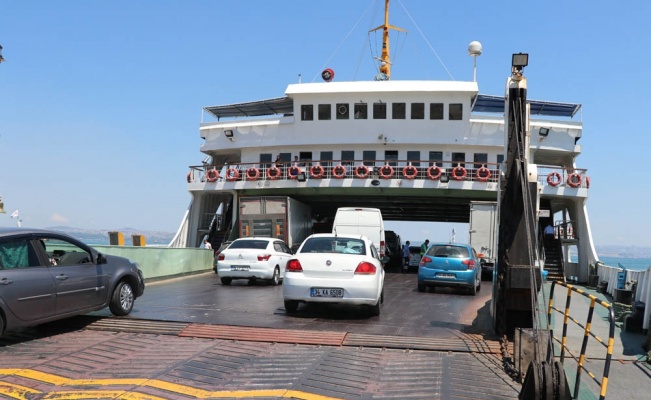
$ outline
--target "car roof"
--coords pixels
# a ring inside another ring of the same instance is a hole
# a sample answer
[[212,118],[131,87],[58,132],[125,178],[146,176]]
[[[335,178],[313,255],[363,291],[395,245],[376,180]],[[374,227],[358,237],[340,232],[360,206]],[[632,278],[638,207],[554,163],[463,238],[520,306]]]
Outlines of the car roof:
[[0,227],[0,237],[19,235],[42,234],[49,234],[65,236],[67,237],[69,235],[56,231],[49,230],[43,229],[29,228],[7,227]]
[[233,241],[249,240],[253,240],[270,241],[282,241],[282,239],[265,237],[241,237],[243,238],[238,238]]
[[371,240],[367,237],[363,235],[349,234],[345,234],[325,233],[322,233],[318,234],[313,234],[308,237],[309,238],[328,237],[347,238],[364,239],[369,241]]

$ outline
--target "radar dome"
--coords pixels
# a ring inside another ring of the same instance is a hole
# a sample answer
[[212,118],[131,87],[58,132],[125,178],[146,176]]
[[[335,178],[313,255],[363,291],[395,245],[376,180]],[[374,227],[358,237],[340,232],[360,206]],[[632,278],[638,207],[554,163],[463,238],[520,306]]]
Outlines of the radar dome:
[[481,55],[482,51],[482,46],[480,42],[476,41],[472,41],[469,45],[468,50],[469,55],[474,56],[476,56]]

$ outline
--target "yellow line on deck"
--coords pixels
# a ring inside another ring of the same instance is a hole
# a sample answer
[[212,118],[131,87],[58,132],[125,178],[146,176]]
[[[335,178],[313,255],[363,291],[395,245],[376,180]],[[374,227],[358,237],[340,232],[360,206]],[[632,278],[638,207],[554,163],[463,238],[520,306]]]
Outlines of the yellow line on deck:
[[[122,385],[143,386],[180,394],[200,399],[273,397],[309,400],[340,400],[336,398],[309,393],[296,390],[281,389],[234,391],[209,391],[184,385],[176,384],[156,379],[73,379],[29,369],[0,369],[0,376],[16,376],[46,383],[57,386],[103,386]],[[130,400],[164,400],[159,397],[122,390],[116,391],[107,390],[103,391],[94,390],[92,391],[69,391],[51,392],[43,399],[71,399],[108,398]],[[27,399],[40,392],[23,386],[0,382],[0,393],[15,399]]]

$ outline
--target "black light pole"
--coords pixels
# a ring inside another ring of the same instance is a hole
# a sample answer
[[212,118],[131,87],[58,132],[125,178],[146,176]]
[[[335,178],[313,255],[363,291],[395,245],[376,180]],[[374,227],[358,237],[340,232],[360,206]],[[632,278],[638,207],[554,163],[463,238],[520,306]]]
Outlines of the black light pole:
[[[4,209],[4,204],[2,201],[1,195],[0,197],[0,213],[6,213],[6,211]],[[0,44],[0,63],[4,62],[5,61],[1,54],[2,52],[2,47]]]

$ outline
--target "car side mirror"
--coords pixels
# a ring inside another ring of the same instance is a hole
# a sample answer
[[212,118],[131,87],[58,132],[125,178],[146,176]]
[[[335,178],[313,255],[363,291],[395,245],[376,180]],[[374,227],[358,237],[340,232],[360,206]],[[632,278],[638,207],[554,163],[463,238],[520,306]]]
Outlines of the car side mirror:
[[106,257],[101,253],[98,253],[97,257],[97,261],[96,264],[103,264],[107,263]]
[[387,264],[390,260],[390,257],[386,256],[384,256],[381,261],[383,265]]

